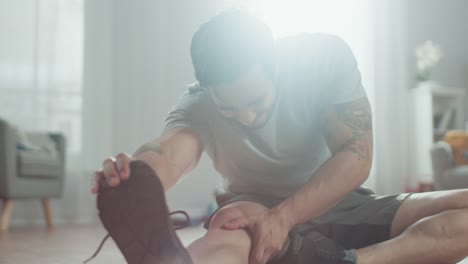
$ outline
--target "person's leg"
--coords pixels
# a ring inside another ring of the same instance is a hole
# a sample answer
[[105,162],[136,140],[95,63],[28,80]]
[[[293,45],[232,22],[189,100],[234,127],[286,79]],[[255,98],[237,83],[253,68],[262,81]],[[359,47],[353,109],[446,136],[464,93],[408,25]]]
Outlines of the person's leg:
[[358,259],[358,263],[362,264],[371,263],[438,263],[455,263],[461,259],[468,255],[468,190],[454,190],[452,191],[443,191],[417,194],[413,194],[407,199],[406,199],[398,210],[393,220],[391,234],[392,239],[384,242],[357,250]]
[[212,263],[235,264],[247,264],[251,245],[251,241],[248,233],[244,230],[227,231],[221,228],[223,224],[239,216],[257,214],[267,209],[266,207],[258,203],[246,201],[239,201],[228,204],[222,208],[212,217],[207,233],[201,238],[195,241],[187,247],[194,264],[208,264]]

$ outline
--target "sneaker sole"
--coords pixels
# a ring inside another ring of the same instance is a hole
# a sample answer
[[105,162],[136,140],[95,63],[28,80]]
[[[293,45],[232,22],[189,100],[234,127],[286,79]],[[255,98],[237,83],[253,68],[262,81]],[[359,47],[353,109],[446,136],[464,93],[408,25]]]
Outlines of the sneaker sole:
[[118,187],[109,187],[105,181],[101,182],[102,189],[97,196],[97,205],[101,221],[117,245],[129,264],[183,264],[192,263],[189,255],[174,231],[170,220],[169,213],[162,184],[159,178],[151,167],[143,161],[131,161],[130,166],[131,175],[128,180],[122,181]]

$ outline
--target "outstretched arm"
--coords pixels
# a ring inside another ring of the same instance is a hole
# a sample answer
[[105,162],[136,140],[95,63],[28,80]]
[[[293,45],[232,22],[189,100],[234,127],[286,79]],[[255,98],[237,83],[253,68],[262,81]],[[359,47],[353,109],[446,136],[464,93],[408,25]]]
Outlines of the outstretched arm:
[[103,161],[102,169],[95,172],[95,181],[92,190],[93,194],[99,192],[99,179],[104,177],[110,186],[118,186],[122,180],[126,180],[130,175],[130,165],[131,160],[142,160],[152,167],[158,175],[166,191],[172,187],[181,177],[195,167],[199,160],[203,149],[202,141],[198,135],[193,129],[186,127],[176,127],[165,132],[161,137],[156,139],[141,146],[134,154],[130,156],[124,153],[120,153],[114,157],[109,157]]

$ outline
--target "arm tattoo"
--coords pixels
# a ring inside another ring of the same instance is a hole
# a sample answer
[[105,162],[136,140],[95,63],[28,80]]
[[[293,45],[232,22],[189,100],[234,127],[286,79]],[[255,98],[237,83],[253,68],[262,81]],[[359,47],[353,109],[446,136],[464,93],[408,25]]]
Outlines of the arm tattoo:
[[370,105],[367,98],[363,98],[352,102],[336,105],[335,110],[338,121],[341,122],[351,130],[352,137],[349,141],[345,143],[342,149],[345,150],[349,150],[357,155],[360,160],[369,160],[371,157],[371,151],[368,143],[369,133],[372,133],[372,117]]

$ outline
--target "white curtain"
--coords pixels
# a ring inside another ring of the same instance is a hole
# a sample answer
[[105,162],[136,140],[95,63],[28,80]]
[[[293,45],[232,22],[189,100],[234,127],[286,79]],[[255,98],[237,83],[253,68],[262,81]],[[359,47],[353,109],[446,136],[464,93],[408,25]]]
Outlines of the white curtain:
[[[4,0],[0,2],[0,31],[2,38],[0,45],[0,113],[1,117],[27,131],[52,131],[64,133],[67,141],[67,169],[65,177],[64,199],[53,200],[53,214],[55,222],[64,222],[89,221],[93,215],[88,206],[83,206],[87,199],[79,191],[84,185],[89,186],[89,178],[84,178],[81,169],[82,145],[81,139],[82,127],[82,66],[83,44],[83,0],[51,0],[45,1],[17,0],[13,1]],[[42,222],[43,217],[39,201],[17,201],[13,211],[12,224],[21,223]]]
[[373,12],[373,38],[374,54],[373,58],[374,72],[374,110],[375,160],[376,188],[379,193],[392,193],[404,191],[407,184],[409,163],[408,144],[409,140],[408,135],[408,87],[409,79],[408,72],[409,62],[408,58],[412,54],[408,51],[406,27],[407,23],[406,0],[385,0],[374,3]]

